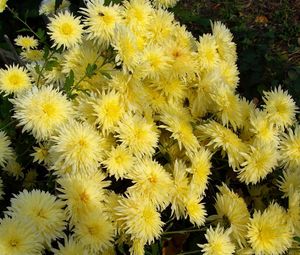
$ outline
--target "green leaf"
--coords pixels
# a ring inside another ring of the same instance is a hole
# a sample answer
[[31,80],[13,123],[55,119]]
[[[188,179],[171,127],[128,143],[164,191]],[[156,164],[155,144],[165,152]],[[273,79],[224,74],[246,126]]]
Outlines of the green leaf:
[[54,60],[49,60],[51,61],[47,61],[47,63],[45,65],[45,70],[50,71],[55,67],[58,66],[58,62]]
[[37,32],[36,33],[40,41],[43,42],[46,40],[46,35],[45,30],[44,30],[40,28],[39,28]]
[[43,58],[46,59],[48,58],[50,51],[48,47],[45,47],[44,50]]
[[64,89],[68,96],[72,95],[71,94],[71,87],[73,86],[74,82],[74,73],[72,69],[69,74],[66,78],[65,82]]
[[86,68],[86,75],[89,79],[90,78],[97,73],[95,73],[95,72],[97,68],[97,65],[95,64],[88,64]]
[[34,68],[37,74],[40,74],[41,70],[40,72],[40,67],[37,63]]
[[299,243],[300,243],[300,237],[299,236],[295,236],[293,239]]

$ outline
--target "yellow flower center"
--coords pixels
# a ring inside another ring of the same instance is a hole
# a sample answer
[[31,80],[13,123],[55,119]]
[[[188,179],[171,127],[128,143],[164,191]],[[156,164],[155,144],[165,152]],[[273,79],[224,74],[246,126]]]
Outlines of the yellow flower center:
[[12,74],[12,76],[11,74],[9,78],[8,78],[10,83],[15,87],[18,87],[20,85],[21,81],[20,76],[16,74]]
[[14,239],[10,240],[10,246],[14,248],[15,247],[18,245],[18,241]]
[[71,35],[73,32],[73,27],[68,23],[63,23],[61,26],[61,33],[65,35]]

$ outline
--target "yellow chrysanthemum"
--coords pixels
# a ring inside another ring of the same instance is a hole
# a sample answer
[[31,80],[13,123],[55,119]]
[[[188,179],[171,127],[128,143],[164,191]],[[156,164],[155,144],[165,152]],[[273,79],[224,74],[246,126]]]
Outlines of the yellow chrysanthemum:
[[273,91],[268,92],[264,92],[264,97],[263,99],[265,103],[264,107],[268,117],[271,123],[272,123],[280,128],[283,128],[291,126],[294,123],[295,119],[296,112],[298,112],[298,109],[295,102],[294,101],[287,91],[283,91],[280,85],[277,89],[276,87]]
[[55,6],[56,4],[55,0],[43,0],[41,3],[39,10],[39,14],[42,15],[42,14],[46,15],[50,15],[55,13],[55,11],[60,11],[68,10],[69,5],[70,7],[70,2],[67,0],[62,0],[62,1],[58,7],[57,10],[55,10]]
[[121,22],[120,9],[119,5],[115,5],[105,6],[103,0],[88,0],[86,4],[86,8],[81,8],[82,12],[85,16],[84,21],[84,25],[86,26],[87,38],[95,41],[101,44],[108,45],[112,40],[114,34],[114,30],[117,23]]
[[134,71],[134,70],[139,63],[139,57],[136,39],[135,35],[126,27],[122,25],[118,25],[115,30],[114,40],[112,44],[117,53],[115,60],[118,65],[124,64],[123,65],[123,69],[126,70]]
[[251,113],[250,114],[250,125],[249,129],[252,134],[254,134],[254,144],[263,144],[261,145],[267,144],[271,144],[276,145],[279,143],[278,130],[270,121],[267,116],[267,113],[263,111],[257,110],[256,110]]
[[4,199],[3,198],[4,193],[5,194],[3,190],[3,182],[0,176],[0,200]]
[[284,195],[286,198],[289,194],[290,189],[291,189],[297,192],[300,192],[300,178],[297,177],[300,175],[300,168],[295,168],[297,169],[287,169],[283,172],[283,176],[281,178],[278,182],[280,189],[284,194]]
[[287,222],[287,215],[284,209],[277,204],[271,204],[266,210],[262,212],[256,211],[253,216],[248,226],[248,230],[247,237],[251,246],[254,250],[255,254],[260,255],[276,255],[283,254],[291,247],[293,234],[291,227]]
[[38,140],[43,140],[47,139],[54,134],[58,127],[67,122],[67,121],[72,115],[72,106],[71,102],[67,100],[66,96],[51,86],[47,87],[43,87],[39,89],[35,87],[25,93],[18,96],[14,99],[11,99],[11,101],[14,105],[15,112],[14,117],[19,121],[19,125],[23,126],[23,131],[27,131],[32,133],[34,137]]
[[132,245],[129,251],[130,251],[130,255],[143,255],[145,254],[145,250],[144,248],[145,244],[146,244],[144,240],[139,239],[135,239],[132,241]]
[[132,115],[125,115],[123,119],[119,124],[117,131],[118,132],[117,137],[121,143],[128,147],[130,152],[131,152],[138,157],[140,157],[143,155],[151,156],[154,152],[158,142],[158,131],[154,123],[145,119],[145,118],[137,114]]
[[287,134],[283,134],[280,144],[280,152],[282,164],[287,168],[296,168],[300,167],[300,125],[296,125],[296,126],[293,132],[292,129],[289,129]]
[[231,242],[230,235],[230,230],[226,230],[226,231],[221,227],[218,224],[217,226],[214,230],[211,225],[207,230],[205,236],[207,243],[205,244],[197,245],[202,249],[203,255],[230,255],[234,254],[235,249],[235,245]]
[[7,0],[0,0],[0,13],[2,13],[5,9],[7,5]]
[[72,16],[74,15],[67,11],[63,13],[59,13],[53,17],[50,17],[50,22],[48,25],[49,32],[48,33],[50,36],[51,40],[53,40],[53,47],[54,47],[58,48],[63,47],[63,49],[72,47],[81,42],[81,36],[83,32],[83,27],[80,23],[80,18]]
[[38,46],[38,42],[34,37],[30,36],[23,36],[19,35],[15,40],[15,44],[18,46],[22,47],[22,49],[34,49]]
[[147,77],[153,79],[158,79],[159,77],[166,76],[170,71],[171,67],[170,63],[171,59],[167,54],[166,50],[164,48],[157,45],[153,45],[146,47],[144,50],[141,54],[141,62],[139,66],[138,66],[136,70],[140,73],[142,77]]
[[57,136],[52,137],[54,144],[50,149],[51,158],[53,158],[53,169],[61,171],[59,170],[70,168],[69,172],[70,171],[74,173],[87,171],[96,169],[99,165],[99,161],[102,159],[103,153],[101,146],[102,139],[96,130],[88,124],[80,123],[75,121],[71,121],[71,122],[61,127],[58,131]]
[[117,180],[119,179],[126,178],[128,174],[132,169],[134,165],[135,161],[135,159],[133,156],[125,146],[120,145],[118,146],[113,148],[108,152],[107,153],[107,158],[102,163],[106,166],[107,170],[110,175],[114,175]]
[[188,216],[191,223],[199,227],[203,225],[204,225],[207,213],[205,209],[204,204],[200,202],[202,198],[199,199],[199,195],[197,193],[191,192],[187,197],[185,201],[186,212],[186,216]]
[[179,145],[180,150],[184,146],[187,151],[195,151],[199,146],[196,136],[194,134],[192,124],[191,125],[192,120],[188,111],[184,108],[177,108],[171,107],[163,110],[162,112],[161,121],[166,125],[161,125],[160,127],[164,128],[172,133],[171,137],[177,140]]
[[60,244],[62,243],[58,242],[58,249],[52,249],[54,255],[75,255],[73,254],[80,255],[86,255],[86,250],[83,246],[83,245],[78,242],[73,236],[69,236],[64,238],[64,244]]
[[211,97],[214,103],[214,112],[215,110],[217,116],[221,121],[224,126],[228,126],[230,123],[234,130],[236,130],[240,125],[241,113],[240,109],[239,98],[229,87],[224,84],[221,83],[216,89],[215,93],[211,93]]
[[37,169],[30,169],[26,174],[24,178],[23,185],[24,188],[27,189],[31,189],[35,187],[37,183],[37,180],[38,174],[36,170]]
[[210,70],[215,67],[216,67],[219,61],[219,55],[217,50],[217,46],[215,40],[215,38],[210,34],[205,34],[199,38],[198,49],[198,58],[200,65],[201,69],[206,70]]
[[152,7],[149,1],[147,0],[132,0],[130,1],[125,1],[123,2],[124,8],[124,12],[122,13],[124,17],[124,22],[131,30],[139,32],[145,30],[146,25],[148,25],[153,11]]
[[216,196],[216,200],[215,207],[219,218],[224,226],[225,227],[230,227],[232,231],[230,236],[239,243],[245,243],[245,236],[247,232],[247,224],[249,223],[250,217],[245,201],[235,193],[228,188],[224,183],[223,186],[219,187],[220,192]]
[[199,138],[207,141],[207,146],[212,148],[214,150],[221,148],[223,158],[227,153],[229,166],[236,170],[244,160],[243,153],[247,153],[249,147],[244,143],[242,141],[238,136],[229,129],[214,121],[210,121],[209,123],[198,127],[200,131]]
[[57,180],[57,181],[60,186],[61,187],[57,189],[62,193],[58,196],[65,201],[67,206],[66,211],[69,219],[70,217],[74,223],[81,219],[82,216],[90,211],[101,207],[101,203],[105,200],[105,195],[104,188],[108,186],[110,182],[103,181],[105,177],[100,171],[96,171],[91,173],[87,174],[65,175]]
[[50,164],[49,151],[50,145],[47,143],[43,143],[45,144],[39,144],[39,146],[37,147],[33,147],[34,151],[32,154],[29,154],[34,157],[33,162],[38,162],[39,164],[44,163],[46,166]]
[[33,190],[29,192],[25,190],[11,199],[11,205],[7,214],[13,217],[20,218],[24,218],[25,221],[31,222],[32,226],[36,229],[37,233],[42,237],[44,242],[48,244],[53,240],[61,236],[66,224],[66,217],[65,212],[63,208],[65,204],[60,200],[58,200],[55,196],[50,194],[50,193],[38,190]]
[[14,178],[18,180],[21,176],[21,179],[24,175],[22,171],[23,171],[23,167],[17,161],[17,157],[15,154],[15,152],[10,160],[9,159],[6,165],[3,169],[5,171],[11,176],[16,177]]
[[165,208],[170,202],[170,197],[173,191],[172,186],[172,181],[170,176],[162,166],[158,163],[150,159],[144,159],[138,162],[137,162],[134,168],[127,176],[133,181],[134,185],[128,188],[127,191],[131,194],[139,194],[150,203],[152,203],[156,206],[160,208]]
[[17,94],[24,91],[32,86],[31,82],[31,78],[29,76],[28,72],[24,67],[20,67],[16,65],[11,65],[13,66],[6,66],[7,69],[1,69],[0,72],[0,91],[4,93],[6,95],[13,94]]
[[208,182],[209,176],[211,173],[211,166],[212,166],[210,161],[212,154],[207,150],[203,148],[200,148],[200,149],[193,153],[188,154],[189,157],[191,162],[191,166],[189,170],[190,173],[192,173],[192,178],[190,183],[192,190],[196,191],[198,196],[201,196],[204,192],[207,186]]
[[102,129],[103,132],[105,133],[109,132],[113,132],[118,123],[121,119],[125,113],[125,109],[119,93],[113,90],[111,91],[103,91],[100,95],[96,97],[94,102],[92,103],[94,111],[94,114],[96,118],[96,123],[99,124]]
[[74,230],[74,235],[77,240],[86,248],[89,254],[96,254],[105,250],[113,245],[112,242],[113,241],[114,229],[112,222],[110,222],[104,212],[100,210],[93,210],[88,212],[81,218],[80,222],[76,223]]
[[252,145],[248,154],[244,154],[245,160],[246,161],[241,164],[241,168],[238,175],[239,179],[249,185],[250,183],[255,184],[259,182],[267,176],[267,174],[271,173],[277,165],[278,156],[279,156],[277,149],[273,146],[268,145],[262,146],[263,145],[254,147]]
[[122,222],[124,229],[126,233],[131,235],[131,240],[139,239],[144,240],[148,243],[152,243],[155,239],[159,237],[162,232],[163,223],[160,218],[160,213],[156,211],[155,206],[147,200],[139,196],[137,197],[131,197],[123,198],[119,203],[121,204],[115,209],[117,210],[118,220]]
[[288,223],[292,225],[294,230],[294,235],[299,236],[300,232],[300,192],[297,190],[293,190],[293,188],[290,188],[289,190],[288,209],[287,214],[288,212]]
[[25,61],[32,62],[37,62],[42,60],[43,58],[44,52],[41,50],[31,49],[27,49],[29,50],[22,51],[20,54],[21,58]]
[[174,188],[174,192],[172,192],[171,200],[171,204],[172,214],[174,214],[177,220],[178,219],[183,218],[185,215],[185,200],[189,193],[189,180],[187,176],[187,167],[183,161],[179,160],[175,160],[173,172],[173,177],[174,185],[173,183]]
[[10,147],[11,143],[11,142],[8,137],[4,131],[0,131],[0,166],[3,167],[4,167],[7,162],[11,159],[12,159],[14,154],[12,148]]
[[212,24],[212,27],[213,35],[216,41],[217,47],[218,52],[221,58],[222,59],[229,63],[233,64],[235,63],[237,59],[236,46],[234,42],[231,40],[233,40],[233,36],[229,29],[223,24],[221,22],[217,21]]
[[6,217],[0,220],[0,248],[1,254],[6,255],[40,255],[43,249],[41,236],[37,233],[35,228],[28,222],[21,220],[18,218],[10,218]]

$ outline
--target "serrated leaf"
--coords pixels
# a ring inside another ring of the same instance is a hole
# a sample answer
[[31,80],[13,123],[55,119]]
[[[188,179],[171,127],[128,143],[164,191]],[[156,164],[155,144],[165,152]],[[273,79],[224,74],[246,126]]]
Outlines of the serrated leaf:
[[86,68],[86,75],[89,79],[90,78],[94,75],[95,75],[95,72],[97,68],[97,65],[95,64],[88,64]]
[[49,55],[49,51],[50,52],[48,47],[45,47],[44,50],[43,58],[46,59],[47,59]]
[[71,87],[73,86],[74,82],[74,73],[72,69],[69,74],[66,78],[64,87],[65,91],[68,95],[70,95]]
[[45,34],[46,34],[44,30],[40,28],[39,28],[37,32],[36,33],[40,41],[43,42],[45,41]]
[[37,74],[40,74],[40,67],[37,63],[37,66],[36,64],[34,68]]

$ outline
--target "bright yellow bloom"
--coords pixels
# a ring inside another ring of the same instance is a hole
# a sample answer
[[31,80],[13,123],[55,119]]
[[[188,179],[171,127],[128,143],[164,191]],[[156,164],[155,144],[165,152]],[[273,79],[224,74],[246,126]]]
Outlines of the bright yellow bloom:
[[11,65],[13,66],[6,66],[7,69],[1,69],[0,72],[0,92],[4,92],[5,95],[13,94],[17,94],[24,91],[32,86],[30,77],[27,70],[23,67],[20,67],[16,65]]
[[19,125],[23,126],[23,131],[32,132],[33,136],[38,140],[43,140],[47,139],[56,132],[57,128],[68,121],[72,115],[72,106],[71,102],[67,100],[66,96],[51,86],[47,87],[43,87],[39,89],[35,87],[25,93],[20,95],[11,101],[14,105],[15,112],[14,117],[19,121]]
[[15,44],[18,46],[22,47],[22,49],[34,49],[38,46],[38,42],[34,37],[30,36],[23,36],[19,35],[15,40]]
[[217,226],[214,230],[211,225],[207,230],[205,236],[207,240],[206,244],[199,245],[198,243],[198,246],[202,248],[203,255],[230,255],[234,254],[235,248],[235,246],[232,242],[230,238],[230,230],[226,230],[226,231],[221,227],[218,224]]
[[64,209],[64,203],[56,198],[56,196],[50,194],[50,193],[38,190],[33,190],[29,192],[25,190],[11,199],[11,206],[7,209],[9,209],[8,214],[13,217],[20,218],[25,218],[23,219],[31,223],[32,227],[42,236],[44,242],[48,244],[53,240],[61,236],[66,224],[66,217]]
[[204,204],[200,202],[202,198],[199,199],[199,195],[192,192],[186,197],[185,202],[186,212],[186,216],[188,216],[191,223],[199,227],[203,225],[204,225],[206,216],[207,216],[207,213],[205,209]]
[[0,0],[0,13],[2,13],[5,9],[7,4],[7,0]]
[[10,148],[11,142],[8,137],[4,131],[0,131],[0,166],[3,167],[9,160],[13,158],[13,151],[11,147]]
[[6,217],[0,220],[0,246],[1,254],[10,255],[40,255],[43,249],[42,242],[43,241],[40,235],[36,231],[36,229],[32,226],[31,222],[29,222],[19,218],[12,218]]
[[49,32],[48,33],[50,36],[51,40],[53,40],[53,46],[51,47],[55,47],[58,48],[63,47],[63,49],[72,47],[81,42],[81,36],[83,32],[83,27],[80,23],[80,19],[78,17],[74,17],[70,12],[67,11],[63,13],[59,13],[53,17],[50,17],[50,22],[48,25]]
[[54,253],[54,255],[75,255],[73,254],[80,255],[86,255],[86,252],[83,245],[81,244],[76,240],[75,240],[74,236],[64,237],[64,242],[63,246],[59,241],[58,244],[58,249],[52,249],[52,250]]
[[291,226],[287,222],[287,215],[284,209],[277,204],[271,204],[266,210],[262,212],[256,211],[253,216],[248,227],[248,232],[247,237],[249,240],[249,242],[257,255],[276,255],[283,254],[291,247],[293,239],[292,240],[293,234]]

